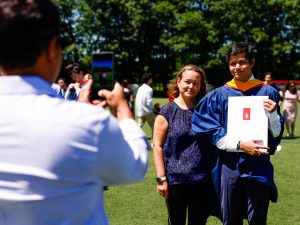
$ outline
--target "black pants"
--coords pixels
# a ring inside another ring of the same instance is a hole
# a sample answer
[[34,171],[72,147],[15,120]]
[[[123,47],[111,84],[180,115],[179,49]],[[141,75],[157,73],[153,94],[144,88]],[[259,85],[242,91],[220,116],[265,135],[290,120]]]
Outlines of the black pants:
[[168,210],[169,220],[169,225],[185,225],[186,221],[187,213],[188,215],[188,225],[205,225],[210,212],[211,196],[212,196],[213,188],[210,184],[203,183],[205,184],[187,184],[169,185],[169,195],[167,201],[166,200]]

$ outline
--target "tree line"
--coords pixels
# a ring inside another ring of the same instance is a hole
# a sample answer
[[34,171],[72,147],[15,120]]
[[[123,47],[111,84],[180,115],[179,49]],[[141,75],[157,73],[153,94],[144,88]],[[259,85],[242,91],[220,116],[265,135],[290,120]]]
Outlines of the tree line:
[[256,52],[256,64],[254,71],[256,77],[261,78],[266,71],[271,71],[275,79],[299,79],[300,75],[300,15],[300,5],[298,0],[197,0],[193,1],[183,0],[58,0],[62,18],[62,37],[65,41],[64,58],[64,64],[76,61],[81,62],[90,71],[93,52],[112,51],[115,55],[115,76],[127,77],[132,83],[139,83],[141,75],[145,72],[153,73],[155,83],[167,84],[177,69],[186,64],[195,64],[204,68],[208,82],[217,86],[222,84],[231,78],[225,61],[225,57],[228,46],[237,41],[246,41],[252,44]]

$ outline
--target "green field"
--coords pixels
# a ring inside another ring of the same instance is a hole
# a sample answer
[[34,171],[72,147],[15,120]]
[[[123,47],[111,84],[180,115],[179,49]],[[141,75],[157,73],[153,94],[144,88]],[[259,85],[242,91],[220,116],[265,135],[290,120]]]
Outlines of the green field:
[[[144,180],[135,184],[110,187],[105,193],[105,203],[108,215],[111,225],[167,225],[167,214],[164,200],[156,194],[155,169],[153,163],[152,150],[149,154],[149,168]],[[268,216],[268,225],[300,225],[300,138],[300,119],[298,113],[298,125],[296,126],[295,139],[282,139],[281,144],[282,150],[278,152],[271,158],[275,169],[275,179],[278,189],[279,195],[278,202],[274,204],[270,204]],[[220,225],[223,223],[212,217],[210,217],[207,225]],[[162,105],[166,103],[167,99],[154,99],[154,102],[160,102]],[[148,137],[151,137],[149,127],[145,125],[144,129]],[[248,224],[245,220],[244,224]]]

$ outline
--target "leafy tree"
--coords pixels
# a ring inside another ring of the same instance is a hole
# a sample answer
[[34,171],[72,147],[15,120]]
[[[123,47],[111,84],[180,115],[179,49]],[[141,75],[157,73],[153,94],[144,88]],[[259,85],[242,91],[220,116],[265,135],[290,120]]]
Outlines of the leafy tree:
[[232,42],[244,40],[252,44],[257,49],[255,72],[260,75],[267,71],[272,71],[276,79],[299,78],[299,53],[300,49],[299,34],[298,30],[300,23],[298,12],[300,8],[296,0],[250,0],[246,1],[238,0],[220,0],[218,1],[205,1],[209,6],[209,11],[207,15],[212,24],[211,29],[219,31],[217,38],[220,45],[219,52],[221,53],[219,56],[224,58],[223,46],[227,46]]
[[93,53],[103,51],[113,51],[115,55],[115,69],[117,76],[126,76],[133,82],[139,82],[140,75],[145,72],[151,72],[154,76],[154,82],[166,84],[173,77],[173,73],[186,64],[194,63],[201,66],[205,69],[208,81],[219,86],[231,78],[225,61],[225,57],[228,46],[233,42],[245,40],[251,43],[257,51],[255,75],[262,76],[265,71],[272,71],[276,79],[299,79],[300,61],[299,57],[300,47],[299,29],[300,23],[299,15],[300,7],[297,0],[161,0],[58,0],[62,15],[63,35],[68,42],[64,55],[65,62],[80,61],[90,68]]

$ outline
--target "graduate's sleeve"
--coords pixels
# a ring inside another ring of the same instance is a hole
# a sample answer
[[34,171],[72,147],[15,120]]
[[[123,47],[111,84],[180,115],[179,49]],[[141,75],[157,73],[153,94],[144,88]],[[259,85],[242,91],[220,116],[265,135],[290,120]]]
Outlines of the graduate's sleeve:
[[[275,136],[274,133],[271,128],[272,125],[270,123],[273,123],[276,124],[272,121],[274,117],[273,118],[269,116],[269,122],[268,140],[268,144],[269,150],[267,151],[271,154],[274,154],[281,140],[283,134],[284,128],[284,118],[281,113],[280,110],[279,102],[280,100],[280,96],[279,92],[275,91],[269,95],[269,98],[273,101],[277,103],[277,113],[275,113],[277,118],[277,120],[279,120],[280,125],[279,123],[280,128],[276,128],[279,129],[279,135],[277,131]],[[277,125],[276,125],[277,127],[279,126]]]
[[227,110],[224,99],[222,99],[222,95],[218,92],[218,89],[215,89],[207,94],[198,104],[195,108],[192,120],[192,131],[195,136],[201,135],[200,139],[205,139],[210,143],[210,147],[212,147],[213,153],[212,178],[214,188],[218,196],[220,196],[220,160],[221,150],[216,147],[216,142],[226,135],[226,131],[227,123],[223,120],[227,118]]
[[273,113],[268,113],[269,127],[269,129],[274,137],[276,138],[281,135],[282,137],[283,125],[283,118],[280,112],[280,108],[279,103],[281,97],[278,91],[273,92],[275,91],[273,89],[270,90],[273,90],[269,95],[269,98],[276,103],[277,103],[277,107],[276,111],[272,112]]
[[199,135],[210,134],[212,143],[214,146],[218,140],[225,136],[227,132],[227,121],[226,123],[227,117],[227,101],[225,101],[218,91],[216,90],[209,93],[199,102],[195,108],[192,120],[192,130],[195,136]]

